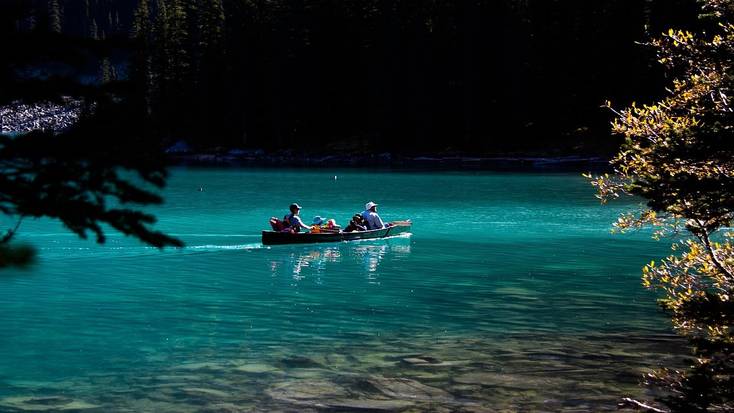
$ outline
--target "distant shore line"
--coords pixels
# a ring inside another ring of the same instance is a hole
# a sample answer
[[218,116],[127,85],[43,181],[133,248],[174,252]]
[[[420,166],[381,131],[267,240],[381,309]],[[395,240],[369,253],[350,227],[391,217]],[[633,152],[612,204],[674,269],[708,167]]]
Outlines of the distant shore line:
[[173,166],[218,167],[300,167],[319,168],[342,167],[369,167],[403,169],[516,170],[594,171],[609,169],[609,159],[596,156],[486,156],[480,157],[462,156],[429,155],[417,156],[395,155],[390,153],[349,155],[294,155],[286,153],[266,153],[262,151],[246,151],[234,150],[224,154],[168,153],[168,161]]
[[[268,152],[262,149],[224,149],[219,152],[198,152],[184,141],[179,141],[165,150],[169,164],[176,166],[225,167],[297,167],[320,168],[340,167],[455,170],[533,170],[556,171],[600,171],[609,169],[608,158],[591,155],[498,154],[486,155],[437,153],[416,155],[397,154],[388,152],[331,154],[300,152],[296,155],[293,151],[285,150]],[[62,102],[39,102],[28,104],[17,101],[5,106],[0,106],[0,133],[11,136],[30,132],[34,130],[53,130],[59,132],[67,129],[76,123],[82,111],[82,101],[71,97],[64,97]]]

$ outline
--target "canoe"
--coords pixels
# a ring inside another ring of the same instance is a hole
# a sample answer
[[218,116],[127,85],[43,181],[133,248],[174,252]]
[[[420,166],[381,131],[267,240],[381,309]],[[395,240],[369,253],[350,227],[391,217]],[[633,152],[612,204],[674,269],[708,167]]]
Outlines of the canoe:
[[336,242],[383,238],[397,235],[409,232],[411,228],[411,221],[398,221],[389,223],[392,225],[382,229],[362,231],[346,232],[337,232],[331,233],[327,232],[315,233],[296,233],[269,231],[262,231],[262,245],[292,244]]

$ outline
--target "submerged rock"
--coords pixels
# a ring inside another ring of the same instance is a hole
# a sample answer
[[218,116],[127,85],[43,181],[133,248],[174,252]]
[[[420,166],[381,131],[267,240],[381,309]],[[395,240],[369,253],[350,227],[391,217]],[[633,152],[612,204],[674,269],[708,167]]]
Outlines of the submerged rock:
[[495,387],[500,387],[524,390],[535,389],[550,388],[557,389],[563,385],[573,383],[557,377],[523,375],[489,372],[470,372],[454,377],[453,382],[461,384],[486,386]]
[[414,405],[412,402],[403,400],[388,400],[366,399],[354,399],[350,400],[346,399],[344,400],[335,400],[327,402],[328,408],[339,411],[360,412],[395,412],[404,410]]
[[227,398],[231,397],[231,394],[220,390],[205,388],[183,388],[182,391],[190,395],[201,397],[214,398],[220,399]]
[[347,366],[351,366],[357,363],[358,361],[356,358],[348,354],[344,354],[332,353],[333,354],[328,354],[323,357],[325,365],[330,368],[340,367]]
[[99,408],[100,406],[91,404],[83,401],[70,399],[65,397],[57,396],[43,396],[39,397],[33,396],[8,397],[0,400],[0,407],[23,411],[72,411],[85,410]]
[[[449,393],[439,388],[428,386],[417,381],[404,378],[387,378],[379,376],[374,376],[364,380],[364,384],[366,384],[377,392],[390,398],[397,399],[438,402],[444,402],[453,401],[454,397]],[[368,386],[361,386],[364,388]]]
[[[415,402],[408,397],[391,397],[388,390],[381,386],[389,384],[382,382],[380,378],[375,379],[375,383],[367,385],[363,382],[349,378],[342,384],[330,381],[320,380],[303,380],[294,382],[278,383],[265,391],[274,401],[297,406],[313,408],[322,411],[377,412],[398,412],[414,406]],[[413,390],[412,393],[419,395],[417,399],[422,400],[431,400],[425,397],[426,392]],[[399,396],[396,392],[392,396]]]
[[251,364],[246,364],[235,367],[234,370],[241,372],[254,374],[258,374],[275,372],[280,370],[274,366],[268,364],[262,363],[249,363]]
[[253,406],[249,406],[239,405],[231,403],[219,403],[204,407],[201,411],[201,413],[240,413],[253,412]]
[[289,356],[291,357],[286,357],[281,360],[282,367],[291,368],[323,368],[324,366],[310,358],[303,356]]
[[201,376],[188,374],[188,375],[183,374],[179,375],[170,375],[164,374],[155,376],[151,380],[158,382],[169,383],[176,382],[195,381],[200,380]]
[[332,372],[328,370],[316,368],[303,368],[301,369],[296,369],[289,371],[287,375],[292,378],[305,379],[320,379],[329,376]]
[[414,356],[408,357],[402,359],[403,362],[408,364],[415,365],[426,365],[439,364],[440,362],[439,360],[432,357],[424,356]]
[[334,382],[322,380],[301,380],[299,381],[278,383],[265,390],[265,393],[275,401],[302,406],[319,407],[325,407],[327,402],[330,400],[348,398],[350,395],[346,389]]
[[199,363],[193,363],[183,364],[177,367],[177,369],[184,370],[195,370],[193,371],[200,370],[219,371],[227,369],[226,367],[220,364],[207,362],[203,362]]
[[497,413],[498,411],[499,410],[492,409],[485,407],[477,405],[468,405],[463,407],[460,411],[460,412],[465,413]]
[[421,355],[422,356],[413,356],[402,358],[401,362],[408,365],[416,367],[450,367],[454,366],[465,365],[469,363],[469,361],[442,361],[439,359],[434,357]]
[[140,412],[172,413],[192,413],[200,411],[200,406],[190,406],[190,405],[178,402],[168,402],[144,398],[127,401],[125,404],[125,409],[120,408],[121,411]]

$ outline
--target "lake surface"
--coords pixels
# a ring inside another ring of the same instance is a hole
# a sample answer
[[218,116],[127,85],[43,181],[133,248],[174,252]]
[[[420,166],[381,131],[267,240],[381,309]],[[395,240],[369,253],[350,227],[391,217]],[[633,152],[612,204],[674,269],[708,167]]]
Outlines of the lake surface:
[[[656,307],[654,295],[640,287],[640,266],[667,253],[670,242],[654,242],[645,234],[611,235],[611,225],[620,211],[636,207],[633,199],[602,208],[594,197],[594,191],[579,174],[420,172],[348,170],[263,170],[173,169],[164,205],[154,209],[160,220],[158,227],[183,239],[188,247],[159,251],[112,232],[105,246],[78,239],[53,221],[24,222],[19,238],[39,248],[40,260],[31,270],[0,272],[0,411],[51,410],[183,412],[296,411],[613,411],[619,396],[645,396],[638,384],[643,372],[662,363],[678,363],[684,346],[671,332],[667,317]],[[259,234],[271,216],[283,217],[292,201],[302,205],[304,222],[316,215],[335,219],[343,225],[370,200],[380,203],[378,211],[385,220],[413,219],[411,236],[348,243],[262,247]]]

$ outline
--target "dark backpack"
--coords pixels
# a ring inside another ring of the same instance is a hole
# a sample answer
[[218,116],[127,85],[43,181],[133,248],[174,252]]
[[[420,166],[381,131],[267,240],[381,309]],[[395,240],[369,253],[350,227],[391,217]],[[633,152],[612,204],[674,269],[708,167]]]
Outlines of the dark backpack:
[[275,217],[271,217],[269,221],[270,224],[274,232],[275,231],[281,231],[286,228],[287,228],[284,221],[282,221]]

